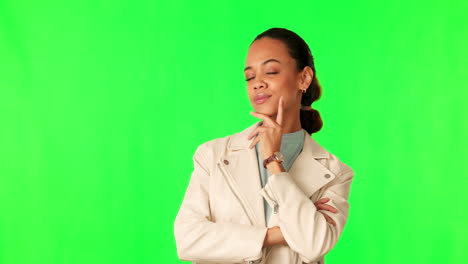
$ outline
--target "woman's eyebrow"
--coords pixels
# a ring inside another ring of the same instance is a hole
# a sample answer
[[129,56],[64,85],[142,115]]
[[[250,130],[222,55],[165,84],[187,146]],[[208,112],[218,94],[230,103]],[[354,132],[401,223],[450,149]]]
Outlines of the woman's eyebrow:
[[[275,59],[269,59],[265,61],[261,64],[263,65],[269,62],[276,62],[281,63],[281,62]],[[245,71],[252,68],[250,67],[252,66],[247,66],[244,70]]]

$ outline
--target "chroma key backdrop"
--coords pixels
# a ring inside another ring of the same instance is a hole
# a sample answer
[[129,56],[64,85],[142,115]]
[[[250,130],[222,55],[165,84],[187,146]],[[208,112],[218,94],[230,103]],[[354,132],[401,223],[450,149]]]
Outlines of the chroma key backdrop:
[[201,143],[241,131],[258,120],[249,114],[252,108],[248,100],[243,72],[248,47],[256,35],[271,27],[282,27],[295,31],[307,41],[315,58],[317,76],[323,88],[322,98],[312,106],[320,111],[324,124],[323,129],[312,137],[355,170],[355,177],[351,187],[349,219],[338,243],[326,256],[326,263],[422,263],[465,263],[468,256],[468,212],[467,120],[468,108],[468,62],[467,1],[402,1],[188,1],[128,0],[102,1],[0,0],[0,264],[118,264],[185,263],[178,259],[173,231],[173,224],[193,169],[192,155]]

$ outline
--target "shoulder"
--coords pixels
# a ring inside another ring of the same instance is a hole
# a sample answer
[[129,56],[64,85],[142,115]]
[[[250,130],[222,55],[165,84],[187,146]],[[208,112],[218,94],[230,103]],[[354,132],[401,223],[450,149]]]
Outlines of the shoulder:
[[198,150],[203,151],[224,151],[229,148],[232,149],[240,149],[244,148],[248,145],[249,141],[247,138],[250,133],[261,122],[257,122],[252,125],[236,133],[222,137],[213,139],[203,143],[198,146]]
[[236,133],[229,135],[217,138],[207,141],[203,143],[198,146],[196,151],[196,155],[203,156],[206,161],[212,161],[225,154],[228,150],[232,150],[241,149],[245,148],[249,142],[247,138],[251,131],[257,126],[259,122],[258,122]]
[[344,178],[351,178],[354,176],[354,172],[352,168],[341,160],[335,155],[331,153],[329,153],[329,158],[330,170],[334,173],[339,177]]
[[212,153],[210,154],[217,153],[221,153],[226,147],[232,135],[231,135],[223,137],[213,139],[200,144],[197,148],[196,153],[202,153],[207,154]]
[[332,173],[339,177],[353,177],[354,173],[353,169],[349,165],[344,162],[336,155],[325,148],[315,140],[311,137],[312,141],[311,147],[316,156],[316,159],[323,165],[327,167]]

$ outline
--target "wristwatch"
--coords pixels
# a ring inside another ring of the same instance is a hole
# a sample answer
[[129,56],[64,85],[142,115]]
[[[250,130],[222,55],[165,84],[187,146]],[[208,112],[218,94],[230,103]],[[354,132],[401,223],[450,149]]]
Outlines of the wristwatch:
[[284,160],[283,154],[278,151],[276,152],[275,152],[269,157],[263,161],[263,165],[265,169],[267,165],[268,164],[272,161],[283,162]]

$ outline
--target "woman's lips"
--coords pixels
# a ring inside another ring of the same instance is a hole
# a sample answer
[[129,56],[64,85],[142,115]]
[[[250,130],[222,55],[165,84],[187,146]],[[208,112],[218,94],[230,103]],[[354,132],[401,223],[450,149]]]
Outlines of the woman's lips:
[[261,104],[268,100],[271,96],[272,95],[269,95],[261,93],[261,94],[256,95],[254,98],[254,102],[257,104]]

